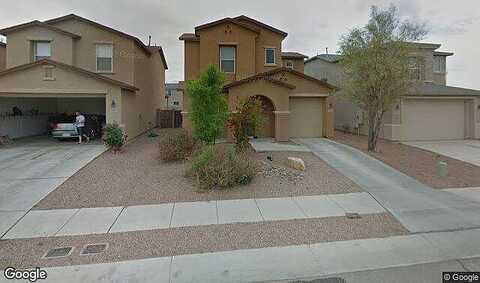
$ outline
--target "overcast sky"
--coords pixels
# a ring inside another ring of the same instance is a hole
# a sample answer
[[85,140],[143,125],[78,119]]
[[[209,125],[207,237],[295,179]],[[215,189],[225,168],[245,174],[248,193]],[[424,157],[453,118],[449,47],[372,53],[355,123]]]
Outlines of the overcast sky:
[[242,0],[238,1],[218,0],[199,0],[195,1],[175,0],[84,0],[80,1],[60,0],[42,1],[41,6],[38,0],[3,0],[0,21],[1,28],[33,20],[43,20],[72,13],[82,16],[138,37],[146,43],[150,34],[153,42],[164,47],[169,68],[166,78],[168,82],[183,80],[183,43],[177,39],[183,32],[193,32],[195,26],[225,17],[231,17],[243,14],[285,31],[289,34],[283,44],[283,51],[297,51],[310,56],[325,52],[326,47],[332,53],[336,51],[339,37],[353,27],[362,26],[367,22],[371,4],[387,7],[392,2],[397,5],[402,16],[427,23],[431,31],[424,41],[443,44],[440,50],[455,52],[455,56],[447,58],[448,84],[458,86],[480,89],[480,78],[478,68],[480,64],[480,0],[422,0],[418,1],[410,0],[383,1],[379,0],[336,0],[332,1],[310,0],[283,1],[279,0]]

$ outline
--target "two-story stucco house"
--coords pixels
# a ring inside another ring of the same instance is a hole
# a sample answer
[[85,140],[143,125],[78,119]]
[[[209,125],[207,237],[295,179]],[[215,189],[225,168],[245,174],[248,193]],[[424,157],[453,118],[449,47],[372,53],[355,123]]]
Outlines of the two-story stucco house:
[[[429,140],[480,139],[480,91],[469,89],[447,86],[447,75],[446,58],[453,55],[453,53],[436,51],[440,48],[440,44],[420,43],[415,43],[415,49],[410,58],[410,74],[415,83],[410,92],[394,105],[393,109],[385,114],[384,124],[381,135],[385,139],[398,141]],[[305,61],[305,73],[333,84],[337,86],[341,86],[342,74],[341,69],[338,64],[341,56],[333,54],[322,54],[311,58]],[[357,131],[363,134],[367,134],[367,125],[361,111],[348,100],[336,99],[335,126],[338,130],[348,128],[352,131]],[[341,97],[341,90],[336,94]]]
[[167,102],[166,101],[167,109],[172,110],[182,110],[183,108],[183,104],[184,86],[183,82],[178,82],[180,83],[166,83],[165,85],[166,97],[165,95]]
[[[199,74],[211,64],[217,65],[221,71],[225,73],[227,81],[224,91],[228,101],[230,111],[235,111],[240,98],[258,97],[262,100],[266,122],[258,136],[265,137],[273,137],[278,141],[285,141],[293,137],[328,137],[333,135],[333,98],[332,94],[335,88],[329,84],[304,74],[304,55],[296,53],[282,51],[282,42],[287,37],[287,33],[271,26],[245,16],[241,16],[233,18],[226,18],[195,27],[195,33],[186,33],[180,36],[180,40],[184,41],[185,81],[192,80],[198,78]],[[189,103],[188,95],[184,95],[184,128],[191,129],[191,124],[188,118]]]
[[115,122],[123,126],[129,138],[133,138],[155,125],[156,110],[162,107],[164,98],[164,81],[167,64],[161,47],[147,46],[137,38],[93,21],[72,14],[45,21],[35,21],[1,29],[0,34],[7,36],[6,55],[6,69],[0,72],[0,112],[7,112],[16,106],[25,113],[33,109],[36,114],[24,119],[21,123],[4,123],[0,130],[2,134],[17,133],[12,137],[39,134],[46,130],[44,125],[49,114],[56,113],[71,113],[78,111],[88,114],[105,114],[107,123]]

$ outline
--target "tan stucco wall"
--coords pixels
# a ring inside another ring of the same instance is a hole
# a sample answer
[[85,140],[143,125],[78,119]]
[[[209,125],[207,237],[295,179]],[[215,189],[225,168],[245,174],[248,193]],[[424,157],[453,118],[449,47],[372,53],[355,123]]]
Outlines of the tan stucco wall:
[[52,24],[52,25],[62,29],[81,36],[81,39],[75,41],[74,50],[73,65],[96,73],[96,44],[102,43],[113,44],[113,73],[104,75],[114,79],[122,81],[134,85],[134,80],[135,56],[139,54],[135,51],[135,45],[134,41],[125,37],[119,35],[99,28],[93,25],[77,20],[72,19]]
[[47,41],[51,41],[51,59],[60,62],[71,65],[73,61],[73,48],[74,40],[69,36],[38,26],[33,26],[28,28],[22,29],[8,34],[7,58],[6,63],[7,68],[9,68],[33,62],[32,46],[30,42],[36,40]]
[[234,24],[221,24],[198,32],[200,39],[200,46],[199,50],[200,54],[200,65],[199,63],[200,72],[211,64],[219,65],[219,50],[220,45],[232,45],[236,46],[236,74],[226,74],[226,79],[229,81],[238,80],[255,74],[255,45],[256,33],[252,31]]
[[298,58],[290,59],[291,58],[287,59],[283,59],[282,65],[285,67],[286,67],[286,62],[289,61],[293,63],[293,69],[299,72],[304,73],[304,60],[300,58],[296,59]]
[[229,108],[232,112],[235,110],[239,100],[242,99],[257,95],[261,95],[266,97],[270,99],[274,105],[275,111],[289,111],[289,97],[290,89],[262,80],[259,80],[254,82],[247,84],[240,85],[229,90],[228,99],[229,104]]
[[0,45],[0,71],[4,70],[6,67],[6,47]]

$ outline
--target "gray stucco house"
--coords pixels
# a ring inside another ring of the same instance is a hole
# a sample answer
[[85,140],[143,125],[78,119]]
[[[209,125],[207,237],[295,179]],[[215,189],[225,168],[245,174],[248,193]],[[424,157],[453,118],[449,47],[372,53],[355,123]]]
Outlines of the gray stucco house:
[[[415,85],[408,94],[395,104],[392,110],[385,114],[384,125],[380,136],[386,139],[398,141],[431,140],[480,139],[480,91],[470,89],[447,86],[447,72],[446,59],[454,53],[437,51],[441,44],[416,43],[416,51],[411,54],[410,62],[411,78],[415,81]],[[342,72],[338,63],[341,59],[341,55],[331,54],[320,54],[305,61],[305,74],[315,77],[337,86],[341,86]],[[341,98],[341,90],[336,94],[335,121],[335,129],[350,128],[351,132],[367,133],[367,125],[362,112],[350,102]]]

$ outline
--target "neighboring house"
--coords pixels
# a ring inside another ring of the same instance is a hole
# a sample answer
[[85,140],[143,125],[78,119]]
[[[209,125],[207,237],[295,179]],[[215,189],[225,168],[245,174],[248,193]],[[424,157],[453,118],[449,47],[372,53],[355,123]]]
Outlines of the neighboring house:
[[[236,111],[240,98],[258,97],[262,100],[266,124],[255,134],[261,137],[273,137],[278,141],[286,141],[292,137],[328,137],[333,135],[333,98],[332,94],[335,88],[331,85],[304,74],[303,69],[303,55],[296,53],[282,52],[282,43],[288,34],[283,31],[245,16],[241,16],[233,18],[226,18],[195,27],[195,33],[184,33],[179,39],[184,41],[185,71],[184,77],[186,81],[198,78],[199,74],[211,64],[217,65],[221,71],[225,73],[227,81],[223,91],[227,97],[230,111]],[[191,131],[191,123],[188,118],[189,101],[188,96],[184,96],[184,112],[183,127]]]
[[0,71],[4,70],[6,67],[6,44],[2,42],[0,42]]
[[167,109],[180,110],[184,109],[183,108],[183,98],[184,90],[183,83],[178,82],[180,83],[166,83],[165,85],[166,97],[165,95],[166,101]]
[[[416,51],[411,54],[410,62],[411,78],[415,83],[410,92],[394,105],[393,109],[385,114],[383,129],[380,134],[384,139],[400,141],[424,140],[480,139],[480,91],[469,89],[447,86],[447,75],[446,58],[453,55],[453,53],[435,51],[441,46],[438,44],[416,43]],[[305,73],[338,86],[341,85],[342,73],[338,63],[342,56],[329,54],[322,54],[311,58],[305,61]],[[357,107],[347,100],[336,97],[335,127],[340,130],[349,129],[354,132],[367,133],[367,126],[365,118]],[[338,91],[337,96],[341,96],[342,92]]]
[[39,114],[26,119],[21,123],[4,123],[0,130],[4,134],[14,133],[18,136],[41,134],[49,114],[79,111],[86,114],[105,114],[107,123],[117,123],[124,127],[128,138],[132,138],[155,126],[156,110],[160,108],[164,99],[164,81],[167,64],[161,47],[147,46],[137,38],[98,23],[72,14],[50,20],[29,22],[0,30],[0,34],[7,36],[6,69],[0,73],[0,113],[9,112],[14,105],[26,112],[31,110]]

